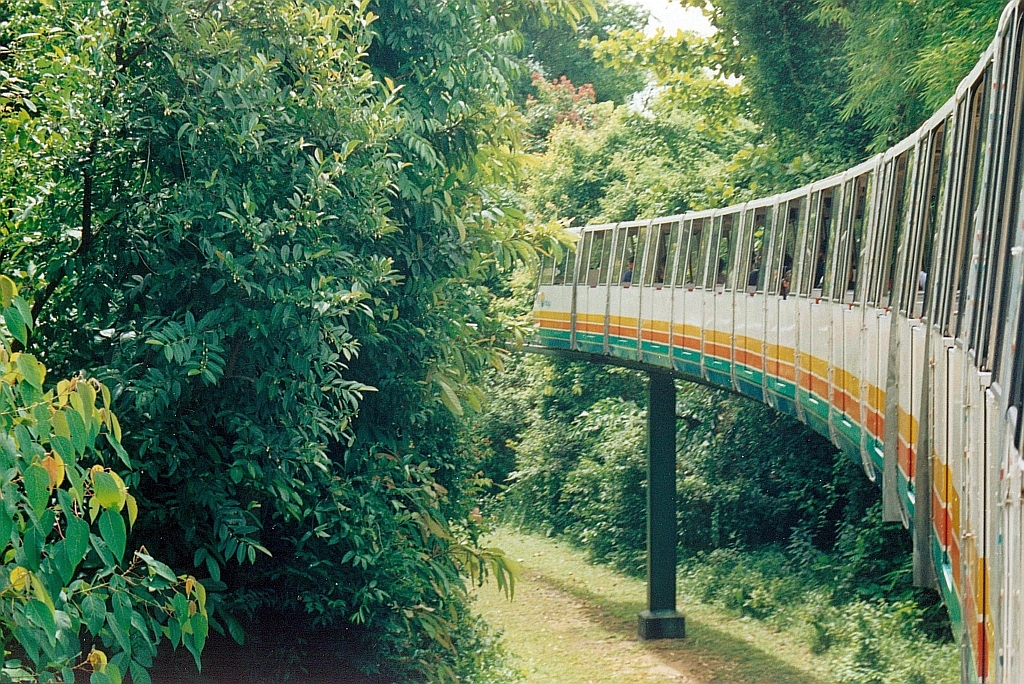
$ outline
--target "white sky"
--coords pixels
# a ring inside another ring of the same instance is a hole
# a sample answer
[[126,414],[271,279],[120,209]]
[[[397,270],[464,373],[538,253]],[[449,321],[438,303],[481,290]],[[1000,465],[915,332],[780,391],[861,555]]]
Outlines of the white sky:
[[701,35],[709,35],[715,31],[699,9],[690,7],[685,8],[678,3],[671,0],[628,0],[631,2],[645,8],[650,12],[651,20],[648,26],[648,33],[652,33],[658,28],[664,28],[667,35],[672,35],[679,29],[693,31]]

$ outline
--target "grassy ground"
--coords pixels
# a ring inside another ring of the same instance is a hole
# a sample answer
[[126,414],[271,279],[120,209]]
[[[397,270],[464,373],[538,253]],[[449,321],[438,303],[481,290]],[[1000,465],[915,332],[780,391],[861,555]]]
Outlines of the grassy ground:
[[650,682],[673,682],[691,684],[829,684],[821,662],[791,636],[775,632],[757,621],[731,616],[704,605],[680,605],[687,622],[687,639],[678,641],[639,642],[636,637],[636,615],[644,607],[646,591],[644,581],[620,575],[607,568],[587,564],[579,552],[549,539],[502,531],[492,541],[524,565],[524,576],[517,585],[514,602],[509,604],[491,583],[478,591],[477,609],[492,624],[504,631],[507,648],[518,656],[527,682],[550,684],[638,684]]

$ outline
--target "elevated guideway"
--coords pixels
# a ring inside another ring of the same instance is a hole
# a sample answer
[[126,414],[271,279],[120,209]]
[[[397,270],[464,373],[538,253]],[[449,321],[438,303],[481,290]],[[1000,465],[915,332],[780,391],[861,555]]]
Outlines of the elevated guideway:
[[963,682],[1024,683],[1024,507],[1022,503],[1021,412],[1024,402],[1024,89],[1021,79],[1024,15],[1016,1],[1005,8],[996,37],[948,102],[911,136],[858,166],[793,191],[724,208],[579,228],[576,248],[557,260],[543,260],[534,305],[535,334],[528,350],[645,370],[651,377],[648,562],[651,604],[640,625],[649,636],[678,634],[675,601],[674,376],[745,395],[799,419],[828,438],[882,486],[884,519],[902,521],[914,534],[914,582],[940,590],[963,651]]

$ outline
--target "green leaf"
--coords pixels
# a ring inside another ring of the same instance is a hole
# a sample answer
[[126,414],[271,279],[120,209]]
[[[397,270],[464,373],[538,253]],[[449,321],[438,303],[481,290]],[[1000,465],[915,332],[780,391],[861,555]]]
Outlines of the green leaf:
[[452,387],[446,382],[438,380],[438,383],[442,390],[441,395],[442,402],[449,410],[453,414],[457,416],[462,416],[464,412],[459,399]]
[[114,554],[119,563],[123,561],[126,545],[126,531],[125,522],[119,512],[109,508],[100,515],[99,522],[99,528],[103,539]]
[[49,499],[49,488],[50,480],[49,475],[46,470],[37,464],[34,464],[25,470],[23,477],[27,498],[32,509],[38,515],[44,510]]
[[0,552],[4,551],[11,542],[11,534],[13,527],[13,520],[7,511],[6,506],[0,504]]
[[89,431],[85,424],[84,420],[79,412],[75,410],[64,410],[63,412],[67,420],[71,435],[71,442],[76,452],[80,454],[84,454],[86,449],[89,444]]
[[114,594],[112,601],[113,607],[113,614],[120,627],[127,633],[131,631],[133,608],[131,598],[126,592],[118,592]]
[[74,574],[75,567],[71,565],[67,551],[67,544],[66,540],[58,540],[52,547],[50,554],[62,581],[66,585],[70,582]]
[[209,625],[208,618],[199,611],[190,618],[195,646],[200,653],[203,649],[209,632]]
[[98,636],[106,620],[106,602],[94,594],[90,594],[83,599],[82,604],[82,610],[88,629],[94,636]]
[[26,614],[31,622],[42,629],[48,640],[51,645],[55,644],[56,638],[56,626],[54,612],[52,609],[40,600],[33,599],[28,601],[25,607]]
[[146,668],[138,662],[132,659],[129,666],[130,672],[132,678],[133,684],[152,684],[152,681]]
[[2,313],[6,324],[11,334],[20,342],[24,345],[28,345],[27,329],[26,322],[18,308],[14,307],[4,307]]
[[177,578],[171,568],[165,564],[156,560],[150,556],[141,552],[137,551],[135,555],[145,562],[151,571],[171,583],[175,583]]
[[238,645],[244,645],[245,641],[245,635],[244,630],[238,620],[229,614],[224,614],[220,616],[226,625],[229,633]]
[[107,675],[110,680],[111,684],[122,684],[122,674],[119,668],[112,662],[107,665],[104,673]]
[[90,684],[113,684],[113,683],[107,674],[99,672],[93,672],[90,677]]
[[114,636],[118,644],[130,657],[131,651],[131,643],[129,635],[121,626],[118,621],[112,613],[107,613],[106,618],[107,627]]
[[93,473],[93,481],[94,497],[100,506],[106,509],[117,509],[119,512],[124,505],[126,498],[126,493],[119,487],[116,479],[108,471],[98,471]]
[[68,513],[67,518],[65,535],[66,547],[68,558],[73,567],[77,567],[84,558],[88,550],[90,528],[88,523],[72,513]]
[[76,454],[72,442],[69,438],[53,434],[50,438],[50,443],[53,448],[63,459],[67,463],[74,463]]
[[46,370],[45,366],[37,360],[30,354],[22,353],[18,355],[16,364],[19,370],[30,385],[41,390],[45,378]]

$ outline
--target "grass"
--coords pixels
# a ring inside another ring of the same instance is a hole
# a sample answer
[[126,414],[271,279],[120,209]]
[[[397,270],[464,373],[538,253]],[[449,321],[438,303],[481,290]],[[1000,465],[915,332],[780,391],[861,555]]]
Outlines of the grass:
[[515,600],[510,605],[491,583],[477,592],[477,609],[490,623],[503,630],[506,647],[517,656],[527,682],[550,684],[635,684],[655,682],[742,684],[830,684],[824,662],[791,634],[776,632],[762,622],[734,616],[710,606],[698,604],[679,606],[687,621],[687,639],[643,642],[636,639],[636,615],[645,607],[646,587],[644,582],[586,562],[581,553],[568,545],[545,538],[503,530],[494,535],[492,543],[523,563],[524,577],[517,583]]

